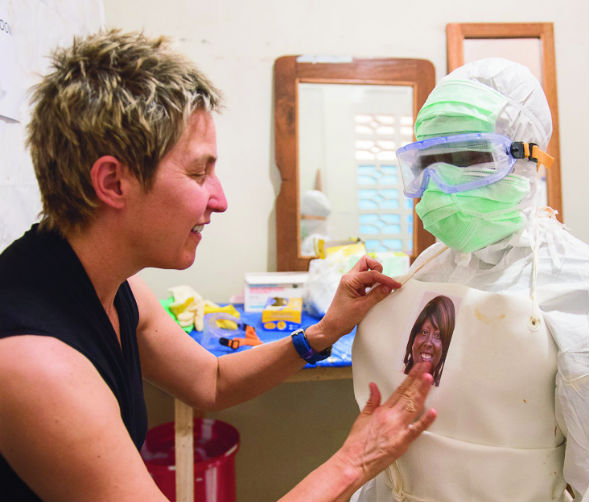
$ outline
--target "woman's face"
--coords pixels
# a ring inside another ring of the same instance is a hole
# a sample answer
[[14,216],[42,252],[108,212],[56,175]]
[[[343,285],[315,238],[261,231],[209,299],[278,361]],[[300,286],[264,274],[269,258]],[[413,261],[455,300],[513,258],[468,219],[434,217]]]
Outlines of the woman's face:
[[432,371],[436,368],[440,361],[442,354],[442,341],[440,331],[433,326],[430,319],[426,319],[415,337],[412,348],[413,361],[416,363],[423,362],[430,362],[432,366]]

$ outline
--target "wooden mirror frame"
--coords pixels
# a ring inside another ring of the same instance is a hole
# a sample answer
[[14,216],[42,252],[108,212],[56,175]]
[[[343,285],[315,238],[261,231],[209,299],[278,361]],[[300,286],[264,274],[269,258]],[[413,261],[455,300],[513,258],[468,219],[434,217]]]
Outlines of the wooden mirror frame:
[[[366,59],[350,59],[343,62],[314,62],[296,55],[279,57],[274,64],[274,131],[276,164],[281,176],[281,187],[276,202],[276,227],[277,271],[306,271],[312,256],[304,256],[300,254],[300,226],[299,222],[300,206],[298,152],[298,124],[299,116],[297,104],[298,83],[352,84],[410,86],[413,90],[413,117],[415,117],[435,85],[435,68],[430,61],[419,59],[382,58]],[[419,218],[413,217],[413,258],[435,241],[434,237],[425,231]]]
[[559,126],[554,42],[553,23],[450,23],[446,25],[447,45],[447,67],[448,73],[464,64],[464,39],[540,39],[542,50],[542,86],[546,95],[552,117],[553,131],[548,147],[548,153],[555,158],[553,165],[546,170],[547,200],[549,206],[558,211],[557,216],[558,220],[563,222],[560,167]]

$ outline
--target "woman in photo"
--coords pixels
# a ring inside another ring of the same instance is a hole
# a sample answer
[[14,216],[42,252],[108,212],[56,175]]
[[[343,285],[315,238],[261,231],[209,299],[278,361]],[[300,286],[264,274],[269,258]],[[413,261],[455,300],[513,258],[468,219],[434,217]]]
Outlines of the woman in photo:
[[428,302],[414,323],[408,342],[404,359],[405,367],[404,373],[408,374],[414,364],[421,362],[429,362],[431,366],[431,373],[434,379],[433,384],[438,387],[455,324],[455,308],[451,299],[445,296],[437,296]]

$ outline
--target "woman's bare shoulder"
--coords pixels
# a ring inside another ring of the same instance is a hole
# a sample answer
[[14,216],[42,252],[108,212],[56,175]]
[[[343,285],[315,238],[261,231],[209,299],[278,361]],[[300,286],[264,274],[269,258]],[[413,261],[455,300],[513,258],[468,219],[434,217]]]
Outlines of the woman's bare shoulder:
[[57,339],[48,336],[20,335],[0,339],[0,424],[0,452],[19,476],[42,498],[64,500],[85,498],[98,499],[163,499],[161,494],[150,478],[124,425],[116,398],[90,361],[78,351]]

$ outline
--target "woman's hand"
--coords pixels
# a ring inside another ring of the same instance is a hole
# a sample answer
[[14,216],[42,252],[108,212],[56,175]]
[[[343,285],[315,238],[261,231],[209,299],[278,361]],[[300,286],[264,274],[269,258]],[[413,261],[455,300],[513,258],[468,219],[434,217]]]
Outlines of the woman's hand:
[[360,322],[372,307],[387,296],[394,289],[400,288],[401,284],[388,276],[382,274],[382,266],[378,261],[364,255],[348,273],[344,274],[341,279],[335,295],[329,308],[325,315],[319,323],[307,329],[306,334],[314,350],[320,351],[331,345],[342,336],[352,331],[355,326]]
[[430,363],[420,363],[415,365],[401,385],[385,403],[381,404],[380,392],[374,382],[370,386],[370,396],[364,408],[352,427],[350,434],[338,452],[310,474],[280,500],[285,502],[307,500],[322,502],[348,501],[354,492],[401,456],[412,442],[435,420],[436,412],[432,409],[422,413],[425,400],[432,385],[433,378],[428,372],[430,368]]
[[370,383],[370,396],[363,410],[356,420],[346,441],[336,455],[344,464],[357,472],[359,486],[371,479],[402,455],[410,445],[436,418],[436,412],[433,408],[423,412],[424,403],[428,393],[432,386],[433,377],[428,372],[430,368],[430,363],[420,363],[415,365],[403,382],[391,396],[381,405],[381,395],[375,383]]

